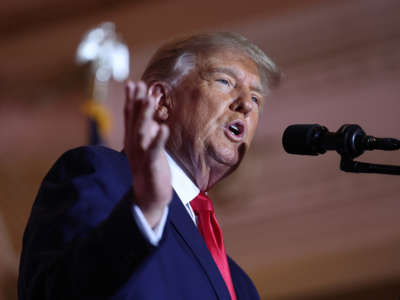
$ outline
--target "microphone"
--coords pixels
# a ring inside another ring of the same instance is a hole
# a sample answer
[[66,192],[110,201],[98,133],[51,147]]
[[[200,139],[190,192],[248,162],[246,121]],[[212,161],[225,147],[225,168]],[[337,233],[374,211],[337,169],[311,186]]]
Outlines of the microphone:
[[282,138],[283,147],[287,153],[303,155],[315,155],[324,154],[326,151],[333,150],[337,151],[340,155],[351,158],[355,158],[362,154],[366,150],[396,150],[400,149],[400,141],[392,138],[377,138],[366,134],[359,125],[353,124],[346,124],[341,126],[337,132],[329,132],[327,128],[318,124],[298,124],[288,126],[284,132]]

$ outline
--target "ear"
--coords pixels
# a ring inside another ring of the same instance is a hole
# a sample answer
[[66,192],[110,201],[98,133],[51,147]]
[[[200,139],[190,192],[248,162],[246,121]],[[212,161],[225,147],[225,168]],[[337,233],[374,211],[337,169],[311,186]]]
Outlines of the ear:
[[148,91],[149,95],[153,96],[156,100],[155,119],[161,122],[165,122],[169,117],[171,108],[171,101],[170,96],[171,88],[169,84],[165,82],[158,81],[156,82],[155,82],[149,86]]

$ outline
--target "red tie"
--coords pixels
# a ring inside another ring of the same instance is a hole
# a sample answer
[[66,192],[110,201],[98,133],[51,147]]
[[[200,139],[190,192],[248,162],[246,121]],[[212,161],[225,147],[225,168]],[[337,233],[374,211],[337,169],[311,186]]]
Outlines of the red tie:
[[223,239],[222,232],[215,216],[213,207],[210,199],[201,191],[198,196],[190,202],[191,205],[197,217],[198,228],[213,258],[228,288],[232,300],[237,300],[227,260]]

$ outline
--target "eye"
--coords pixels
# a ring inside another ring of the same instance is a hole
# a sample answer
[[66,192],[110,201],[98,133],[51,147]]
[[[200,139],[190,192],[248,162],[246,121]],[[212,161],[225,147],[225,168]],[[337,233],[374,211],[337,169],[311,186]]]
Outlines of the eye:
[[216,81],[224,85],[229,86],[230,86],[230,84],[228,80],[224,79],[217,79]]
[[256,96],[252,96],[251,98],[254,103],[258,105],[259,104],[259,100]]

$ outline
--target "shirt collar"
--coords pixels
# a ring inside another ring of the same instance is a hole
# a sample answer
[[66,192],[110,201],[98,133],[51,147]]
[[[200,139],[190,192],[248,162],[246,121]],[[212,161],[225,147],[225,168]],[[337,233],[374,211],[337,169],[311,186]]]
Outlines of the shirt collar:
[[171,172],[171,183],[173,188],[181,200],[184,205],[186,205],[198,195],[200,191],[199,189],[186,174],[178,165],[170,155],[166,152],[165,152],[167,159]]

